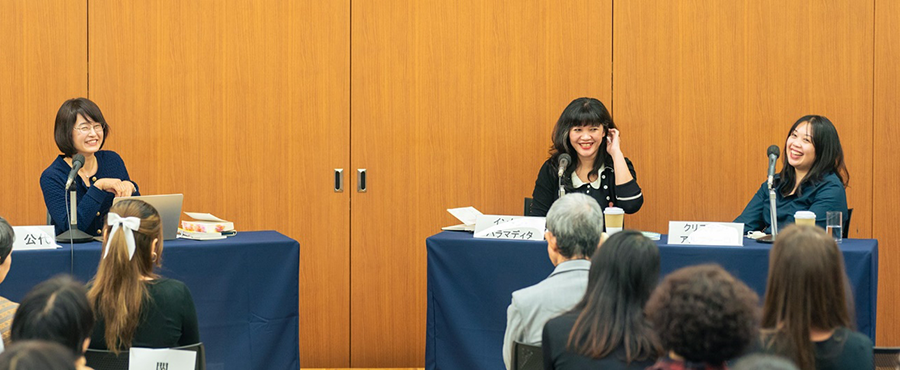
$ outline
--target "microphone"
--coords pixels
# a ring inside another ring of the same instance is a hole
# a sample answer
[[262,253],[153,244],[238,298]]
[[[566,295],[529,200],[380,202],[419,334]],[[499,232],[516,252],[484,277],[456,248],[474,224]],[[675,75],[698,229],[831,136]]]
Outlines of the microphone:
[[562,177],[564,172],[569,164],[571,163],[571,159],[570,155],[566,153],[563,153],[559,156],[558,161],[558,177]]
[[84,164],[85,157],[81,154],[74,154],[72,161],[72,168],[70,172],[66,181],[65,188],[63,189],[68,190],[73,183],[76,176],[78,172]]
[[776,161],[780,154],[780,150],[777,145],[768,146],[767,155],[769,159],[768,172],[768,176],[767,181],[769,189],[772,189],[774,176],[775,172]]

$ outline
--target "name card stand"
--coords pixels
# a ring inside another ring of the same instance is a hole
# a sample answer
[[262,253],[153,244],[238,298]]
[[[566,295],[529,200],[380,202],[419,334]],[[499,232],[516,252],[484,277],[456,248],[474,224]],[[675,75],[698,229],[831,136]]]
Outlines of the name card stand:
[[55,231],[53,226],[49,225],[41,225],[39,226],[14,226],[13,230],[15,234],[15,239],[13,245],[13,250],[25,250],[52,249],[62,248],[55,242]]
[[743,246],[743,223],[705,222],[677,221],[669,221],[668,244],[691,245],[713,245],[736,246]]
[[497,215],[481,215],[476,220],[474,238],[502,239],[531,240],[544,240],[544,236],[546,221],[544,217],[505,216]]

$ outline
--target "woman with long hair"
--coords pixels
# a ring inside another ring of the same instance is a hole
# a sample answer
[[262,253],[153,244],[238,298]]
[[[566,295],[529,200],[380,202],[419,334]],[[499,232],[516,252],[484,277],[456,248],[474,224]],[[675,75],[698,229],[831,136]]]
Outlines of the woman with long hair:
[[801,370],[824,369],[874,369],[873,344],[868,337],[853,330],[853,312],[842,255],[833,238],[819,227],[792,225],[779,234],[770,253],[769,272],[761,325],[762,346],[764,351],[784,356],[793,360]]
[[578,192],[586,194],[594,198],[604,209],[609,206],[619,207],[629,214],[637,212],[644,202],[641,189],[637,182],[634,167],[622,152],[620,132],[603,103],[594,98],[583,97],[574,100],[566,107],[553,129],[550,157],[541,167],[533,191],[533,201],[529,214],[533,216],[545,216],[553,202],[559,198],[559,158],[565,154],[570,158],[571,162],[562,173],[562,184],[567,193]]
[[[773,185],[776,189],[776,215],[779,228],[794,221],[793,216],[796,211],[813,211],[816,215],[816,223],[824,229],[827,211],[841,211],[846,222],[848,211],[845,188],[849,182],[849,174],[845,164],[842,148],[836,128],[827,117],[816,115],[807,115],[797,120],[788,133],[782,155],[782,170],[773,180]],[[763,182],[757,192],[734,222],[744,223],[744,232],[756,230],[770,232],[772,223],[767,182]]]
[[160,266],[163,248],[162,227],[159,214],[151,205],[139,200],[127,199],[114,204],[110,209],[104,234],[105,238],[97,273],[91,282],[88,297],[94,308],[97,321],[92,337],[91,348],[110,350],[117,353],[132,347],[164,348],[196,344],[200,341],[196,312],[189,289],[180,281],[163,278],[154,273],[154,268]]
[[643,369],[653,364],[662,352],[654,331],[644,315],[643,309],[659,277],[660,255],[657,245],[637,231],[626,230],[613,235],[598,248],[591,259],[587,290],[582,300],[569,312],[551,320],[544,326],[542,343],[545,369],[584,369],[591,368],[614,369]]

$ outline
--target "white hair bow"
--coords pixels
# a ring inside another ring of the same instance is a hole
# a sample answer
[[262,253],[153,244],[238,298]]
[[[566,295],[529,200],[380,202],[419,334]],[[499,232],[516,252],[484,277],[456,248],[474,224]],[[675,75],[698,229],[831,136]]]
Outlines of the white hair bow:
[[125,237],[128,250],[129,260],[131,260],[135,251],[135,243],[133,233],[135,230],[139,230],[141,220],[137,217],[128,217],[122,218],[117,214],[112,212],[108,214],[107,224],[112,227],[107,238],[107,242],[102,259],[106,257],[109,253],[110,245],[116,232],[121,226],[125,231]]

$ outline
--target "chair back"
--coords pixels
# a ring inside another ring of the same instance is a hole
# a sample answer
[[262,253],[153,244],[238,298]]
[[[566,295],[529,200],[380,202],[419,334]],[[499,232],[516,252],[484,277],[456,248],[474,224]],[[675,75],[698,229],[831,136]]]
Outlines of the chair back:
[[110,350],[88,349],[85,353],[86,365],[96,370],[127,370],[129,365],[129,351],[121,351],[117,356]]
[[853,208],[849,208],[847,214],[847,218],[843,225],[842,234],[842,238],[846,239],[847,238],[849,237],[850,225],[851,217],[853,212]]
[[531,207],[533,200],[533,198],[525,197],[524,200],[524,211],[523,215],[525,216],[529,216],[530,214]]
[[[96,370],[128,370],[129,366],[129,351],[122,351],[119,355],[115,355],[112,351],[95,349],[88,349],[85,354],[86,361],[86,365]],[[195,370],[206,370],[205,353],[205,348],[202,342],[196,344],[185,346],[170,348],[172,349],[193,351],[197,352]]]
[[900,369],[900,347],[874,347],[874,358],[875,368],[878,370],[891,370]]
[[513,351],[512,361],[515,370],[543,370],[543,355],[541,346],[530,345],[522,343],[516,342],[515,341]]

